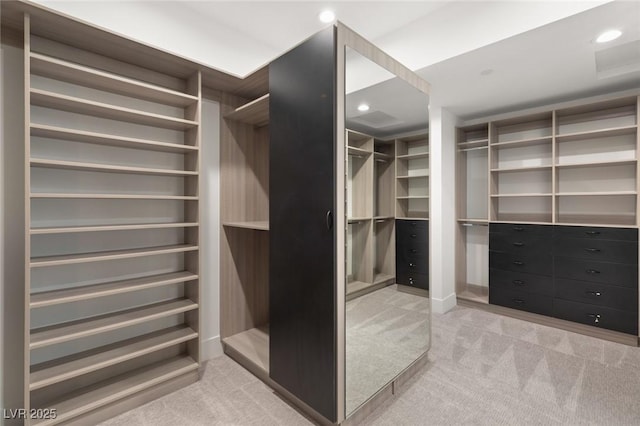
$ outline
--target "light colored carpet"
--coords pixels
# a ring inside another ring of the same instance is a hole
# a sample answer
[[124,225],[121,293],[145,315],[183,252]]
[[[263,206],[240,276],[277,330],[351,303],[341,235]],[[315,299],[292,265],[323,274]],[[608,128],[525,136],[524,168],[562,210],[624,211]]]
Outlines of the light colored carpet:
[[[456,307],[445,315],[433,315],[433,341],[429,356],[431,362],[397,393],[395,398],[377,408],[362,424],[371,425],[640,425],[640,349],[588,337],[464,307]],[[128,425],[304,425],[310,422],[244,369],[225,356],[207,362],[204,380],[108,421],[103,426]]]
[[428,321],[429,299],[397,290],[397,285],[392,285],[347,302],[346,309],[346,413],[350,413],[373,395],[425,352],[429,341],[429,326]]

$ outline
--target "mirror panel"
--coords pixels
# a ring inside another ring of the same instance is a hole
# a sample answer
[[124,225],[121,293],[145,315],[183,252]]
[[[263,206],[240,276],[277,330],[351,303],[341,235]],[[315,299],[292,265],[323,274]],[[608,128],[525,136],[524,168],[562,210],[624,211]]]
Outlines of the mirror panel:
[[[430,301],[428,293],[428,221],[429,203],[428,98],[426,94],[347,46],[345,52],[345,119],[347,152],[346,161],[346,222],[345,393],[345,411],[347,417],[425,353],[430,346]],[[426,248],[407,260],[401,252],[396,253],[396,238],[402,239],[397,227],[416,226],[408,235],[417,235]],[[416,267],[416,271],[401,271],[401,265],[405,261]],[[398,285],[405,279],[413,285]]]

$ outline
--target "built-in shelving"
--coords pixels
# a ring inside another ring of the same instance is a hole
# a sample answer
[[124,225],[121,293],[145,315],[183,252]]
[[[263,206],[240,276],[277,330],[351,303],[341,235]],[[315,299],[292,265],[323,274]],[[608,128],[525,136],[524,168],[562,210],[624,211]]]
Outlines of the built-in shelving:
[[55,305],[64,303],[68,303],[91,299],[144,290],[156,287],[178,284],[191,281],[198,279],[198,275],[188,271],[182,271],[173,273],[161,274],[139,278],[89,285],[35,293],[31,293],[30,306],[32,309]]
[[49,403],[39,408],[56,408],[56,418],[45,420],[33,420],[31,424],[43,426],[57,424],[121,400],[158,385],[191,372],[196,372],[199,363],[187,355],[167,359],[139,369],[134,372],[122,374],[92,385],[78,389],[65,395],[58,396]]
[[226,119],[232,120],[259,127],[267,125],[269,121],[269,94],[265,94],[264,96],[247,103],[237,108],[231,112],[225,115]]
[[29,198],[36,199],[112,199],[135,200],[164,200],[187,201],[198,201],[198,196],[165,195],[145,194],[118,194],[102,193],[98,194],[94,193],[31,193]]
[[268,221],[249,221],[245,222],[223,222],[223,226],[238,228],[252,229],[256,230],[267,231],[269,230],[269,225]]
[[31,167],[36,167],[71,170],[89,171],[109,173],[144,174],[175,176],[198,176],[198,171],[161,169],[142,167],[122,166],[107,164],[88,163],[72,161],[34,158],[30,160]]
[[41,124],[31,123],[30,128],[31,136],[95,144],[141,149],[153,151],[184,153],[198,150],[198,146],[171,143],[107,134],[60,127]]
[[192,120],[162,115],[154,113],[132,109],[86,99],[56,93],[38,89],[31,89],[30,96],[31,105],[39,106],[52,109],[116,120],[149,126],[178,130],[185,130],[197,127],[198,123]]
[[269,369],[269,332],[268,325],[258,327],[249,329],[245,331],[223,339],[223,344],[244,357],[256,367],[268,375]]
[[151,305],[84,319],[78,321],[32,330],[29,345],[32,350],[39,348],[82,338],[151,321],[156,319],[179,314],[196,309],[199,305],[188,299],[179,299]]
[[152,223],[130,224],[106,225],[67,226],[65,227],[41,227],[31,228],[31,235],[52,234],[74,233],[83,232],[95,232],[116,231],[133,230],[156,229],[181,228],[197,227],[199,224],[195,222],[185,222],[181,223]]
[[68,359],[63,359],[52,364],[36,365],[31,369],[31,381],[29,386],[32,391],[98,370],[107,367],[155,352],[159,350],[180,344],[197,338],[198,334],[191,328],[184,326],[176,326],[136,338],[119,342],[82,353]]

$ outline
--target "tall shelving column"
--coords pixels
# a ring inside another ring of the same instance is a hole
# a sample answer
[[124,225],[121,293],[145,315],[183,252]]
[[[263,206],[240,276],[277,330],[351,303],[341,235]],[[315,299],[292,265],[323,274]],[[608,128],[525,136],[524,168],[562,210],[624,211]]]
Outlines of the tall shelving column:
[[396,139],[396,218],[429,219],[429,142],[427,133],[420,135]]
[[488,261],[487,257],[489,240],[488,223],[489,205],[488,201],[489,183],[488,175],[489,163],[489,127],[487,123],[457,129],[457,170],[456,179],[457,202],[456,269],[456,292],[458,297],[479,302],[488,303]]
[[199,72],[181,80],[34,35],[29,16],[25,16],[25,106],[26,210],[25,409],[57,409],[54,417],[27,420],[25,424],[95,423],[197,380],[200,360],[200,206],[199,199],[201,84]]
[[260,377],[267,380],[269,371],[269,147],[269,95],[267,94],[250,101],[230,94],[223,94],[221,101],[222,126],[220,151],[221,159],[221,263],[220,267],[221,289],[221,336],[225,351]]

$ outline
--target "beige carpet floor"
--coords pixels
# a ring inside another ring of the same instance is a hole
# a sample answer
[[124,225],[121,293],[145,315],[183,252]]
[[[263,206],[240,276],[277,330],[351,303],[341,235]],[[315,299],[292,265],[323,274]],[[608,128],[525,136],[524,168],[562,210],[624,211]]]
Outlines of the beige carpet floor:
[[[445,315],[433,315],[433,342],[429,357],[431,362],[389,401],[376,409],[362,424],[371,425],[640,425],[640,349],[626,346],[463,307],[457,307]],[[128,425],[305,425],[311,423],[261,382],[227,357],[219,357],[206,364],[203,380],[186,388],[105,422],[104,426]]]

